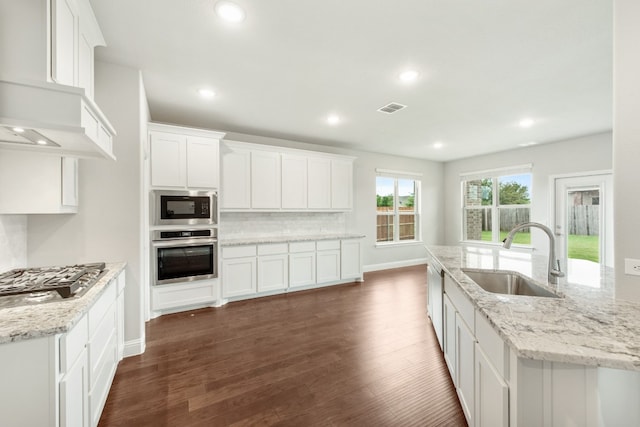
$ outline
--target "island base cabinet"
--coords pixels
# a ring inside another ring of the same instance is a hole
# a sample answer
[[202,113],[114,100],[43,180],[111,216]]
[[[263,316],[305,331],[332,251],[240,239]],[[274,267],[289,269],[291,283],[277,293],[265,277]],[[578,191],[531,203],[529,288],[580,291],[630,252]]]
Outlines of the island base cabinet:
[[475,376],[474,371],[475,365],[474,361],[475,349],[475,337],[460,315],[456,312],[456,354],[457,392],[463,411],[468,423],[469,427],[474,427],[474,412]]
[[[88,425],[87,421],[89,418],[87,399],[88,389],[88,366],[85,350],[74,364],[64,376],[59,385],[60,401],[60,426],[71,427],[82,427]],[[96,422],[91,425],[97,425],[97,420]]]
[[508,410],[508,386],[500,375],[495,370],[487,357],[482,350],[479,344],[476,343],[475,352],[475,427],[509,427]]

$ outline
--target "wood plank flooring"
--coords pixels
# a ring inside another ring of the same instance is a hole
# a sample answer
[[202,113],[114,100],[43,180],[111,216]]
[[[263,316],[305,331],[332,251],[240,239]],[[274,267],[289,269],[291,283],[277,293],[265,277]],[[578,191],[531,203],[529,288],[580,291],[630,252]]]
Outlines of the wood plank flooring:
[[232,303],[217,309],[210,308],[160,317],[147,323],[147,349],[143,355],[127,358],[120,363],[99,427],[123,426],[466,426],[465,420],[426,312],[426,267],[417,266],[365,274],[365,282]]

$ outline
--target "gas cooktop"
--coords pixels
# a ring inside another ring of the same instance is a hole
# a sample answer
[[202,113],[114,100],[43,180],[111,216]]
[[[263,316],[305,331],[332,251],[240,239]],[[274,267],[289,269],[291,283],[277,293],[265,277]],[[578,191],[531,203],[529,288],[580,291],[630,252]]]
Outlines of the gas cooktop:
[[92,263],[58,267],[47,267],[23,269],[16,269],[0,274],[0,307],[46,302],[76,297],[85,293],[103,274],[105,267],[105,263]]

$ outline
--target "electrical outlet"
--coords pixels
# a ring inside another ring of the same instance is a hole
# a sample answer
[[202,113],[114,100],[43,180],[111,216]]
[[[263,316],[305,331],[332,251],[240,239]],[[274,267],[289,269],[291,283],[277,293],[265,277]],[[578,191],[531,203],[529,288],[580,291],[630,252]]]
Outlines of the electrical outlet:
[[640,260],[636,259],[633,259],[625,258],[625,274],[630,275],[636,275],[640,276]]

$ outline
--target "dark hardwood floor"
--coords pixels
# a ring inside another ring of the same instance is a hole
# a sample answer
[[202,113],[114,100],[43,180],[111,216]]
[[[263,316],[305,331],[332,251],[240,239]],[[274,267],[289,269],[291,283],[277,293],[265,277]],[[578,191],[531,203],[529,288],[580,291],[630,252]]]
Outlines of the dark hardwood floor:
[[147,323],[147,347],[144,355],[127,358],[120,364],[99,426],[235,426],[258,425],[297,426],[462,426],[466,424],[426,311],[426,267],[417,266],[365,274],[365,282],[232,303],[217,309],[210,308],[160,317]]

